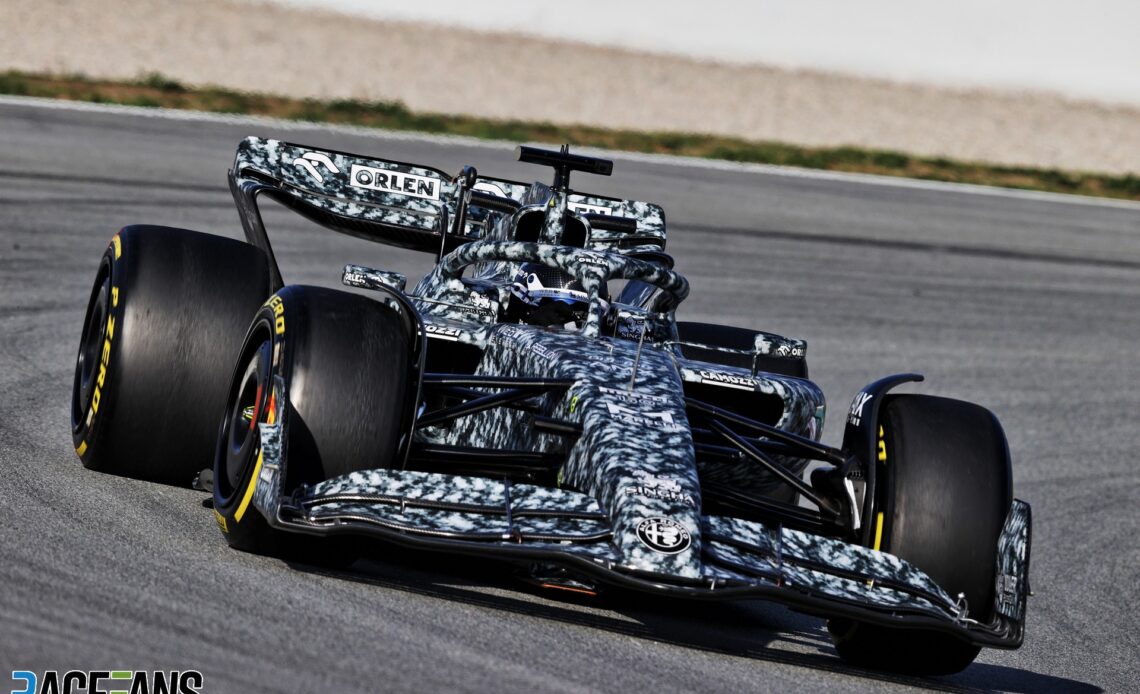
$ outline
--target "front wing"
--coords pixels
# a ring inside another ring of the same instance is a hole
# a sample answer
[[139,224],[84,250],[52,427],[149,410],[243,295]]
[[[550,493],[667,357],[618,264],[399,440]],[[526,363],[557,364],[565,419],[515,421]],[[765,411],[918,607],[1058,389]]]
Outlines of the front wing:
[[985,647],[1016,648],[1022,643],[1027,593],[1031,515],[1028,503],[1014,500],[998,542],[994,618],[987,624],[971,618],[971,607],[947,593],[923,572],[896,556],[836,540],[754,521],[712,516],[703,516],[700,537],[704,573],[697,579],[640,571],[626,566],[615,542],[609,517],[593,497],[577,492],[483,478],[399,470],[371,470],[356,472],[302,488],[286,499],[279,495],[281,460],[281,425],[261,424],[263,463],[257,475],[253,503],[276,529],[313,534],[361,534],[415,547],[560,565],[604,583],[653,592],[705,599],[767,598],[821,616],[841,616],[887,626],[936,630]]

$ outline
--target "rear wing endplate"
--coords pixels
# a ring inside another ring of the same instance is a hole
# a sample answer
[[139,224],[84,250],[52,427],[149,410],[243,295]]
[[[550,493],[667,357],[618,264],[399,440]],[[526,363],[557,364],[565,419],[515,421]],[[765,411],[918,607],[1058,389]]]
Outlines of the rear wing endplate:
[[[365,239],[420,251],[437,252],[449,250],[443,247],[448,220],[455,215],[458,186],[441,170],[393,161],[368,158],[338,151],[317,149],[275,140],[248,137],[239,144],[229,178],[247,239],[273,257],[256,199],[263,194],[313,221],[337,231]],[[458,246],[463,240],[455,238],[451,246]],[[280,287],[280,276],[277,272],[276,283]]]

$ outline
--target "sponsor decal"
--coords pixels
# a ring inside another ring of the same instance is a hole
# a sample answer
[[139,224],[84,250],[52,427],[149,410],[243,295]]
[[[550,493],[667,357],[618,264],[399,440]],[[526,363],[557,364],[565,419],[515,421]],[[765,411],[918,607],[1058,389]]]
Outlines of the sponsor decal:
[[367,277],[360,273],[356,272],[345,272],[342,278],[342,282],[346,284],[363,288],[371,288],[371,283]]
[[758,333],[755,340],[754,348],[757,354],[768,356],[774,356],[782,358],[804,358],[806,351],[806,345],[800,340],[796,340]]
[[492,320],[496,317],[495,312],[470,306],[456,306],[455,308],[465,317],[481,321],[488,318]]
[[429,336],[451,341],[458,341],[462,333],[459,329],[433,325],[425,325],[425,331]]
[[626,390],[604,386],[600,386],[599,390],[604,396],[628,403],[663,403],[667,402],[668,398],[664,396],[654,395],[642,392]]
[[355,187],[425,199],[434,200],[440,200],[440,182],[436,179],[398,171],[374,168],[353,163],[350,174],[350,185]]
[[636,409],[614,402],[607,402],[606,406],[610,415],[614,419],[631,425],[655,428],[667,431],[678,431],[682,428],[674,421],[672,414],[668,411],[649,411]]
[[[86,427],[90,430],[102,399],[102,390],[106,380],[115,328],[114,308],[119,305],[119,290],[117,286],[111,286],[111,306],[107,313],[104,335],[104,340],[100,356],[97,375],[95,379],[95,386],[86,420]],[[122,246],[120,237],[117,233],[111,240],[116,261],[122,254]],[[77,453],[81,458],[88,448],[87,441],[83,440],[77,449]]]
[[328,156],[322,153],[316,152],[308,152],[293,160],[293,165],[302,169],[319,182],[324,183],[324,178],[317,166],[319,165],[332,174],[339,174],[340,171]]
[[609,263],[606,258],[598,254],[589,252],[579,252],[576,259],[580,263],[588,265],[593,265],[597,266],[608,267]]
[[656,517],[642,520],[636,528],[637,537],[641,542],[654,551],[664,554],[677,554],[686,550],[691,546],[691,534],[682,524],[670,518]]
[[675,479],[655,476],[643,470],[637,470],[632,474],[636,479],[635,483],[624,488],[624,493],[628,496],[638,496],[669,501],[681,502],[695,508],[695,502],[692,495],[684,492],[680,483]]
[[268,300],[267,305],[271,307],[274,315],[274,327],[276,335],[283,335],[285,331],[285,325],[283,301],[280,296],[274,295]]
[[554,360],[557,354],[551,349],[541,344],[536,343],[532,345],[532,351],[538,356],[548,361]]
[[204,677],[198,670],[176,671],[135,671],[106,669],[85,671],[79,670],[46,670],[42,672],[13,670],[11,674],[13,684],[19,687],[11,690],[12,694],[131,694],[196,694],[204,687]]
[[381,289],[385,287],[395,289],[402,292],[406,285],[406,277],[399,273],[382,271],[360,266],[346,265],[342,275],[342,284],[368,289]]
[[702,383],[707,383],[745,390],[754,390],[758,384],[756,380],[748,377],[713,371],[701,370],[699,373]]
[[526,339],[529,335],[528,331],[516,326],[500,324],[496,327],[496,331],[489,341],[493,344],[503,345],[509,348],[527,348]]
[[517,326],[509,325],[502,325],[497,329],[495,337],[504,340],[515,340],[520,339],[527,335],[528,332]]
[[472,291],[469,296],[470,305],[455,306],[465,315],[471,317],[477,320],[482,320],[489,319],[493,321],[497,316],[496,306],[497,302],[477,291]]
[[864,407],[872,398],[871,394],[864,392],[860,392],[855,397],[852,402],[847,419],[847,423],[855,426],[859,426],[862,420]]
[[486,312],[492,310],[492,301],[481,293],[479,292],[472,292],[470,295],[470,299],[473,305],[477,310]]
[[[88,428],[90,428],[99,409],[102,398],[102,390],[106,380],[111,350],[115,332],[115,317],[113,311],[109,310],[107,316],[102,349],[98,369],[98,373],[95,379],[95,386],[86,423]],[[116,287],[112,287],[112,307],[118,304],[118,291]],[[83,445],[84,451],[87,445]]]
[[221,531],[225,534],[229,533],[227,522],[225,517],[216,509],[214,509],[214,515],[216,523]]
[[794,346],[787,343],[781,343],[777,348],[777,355],[783,357],[798,358],[804,356],[804,349],[798,346]]
[[640,339],[645,328],[646,324],[643,316],[631,316],[627,315],[618,317],[615,327],[615,336],[619,338],[636,340]]
[[568,207],[573,211],[582,214],[612,215],[612,210],[608,207],[575,202],[568,202]]

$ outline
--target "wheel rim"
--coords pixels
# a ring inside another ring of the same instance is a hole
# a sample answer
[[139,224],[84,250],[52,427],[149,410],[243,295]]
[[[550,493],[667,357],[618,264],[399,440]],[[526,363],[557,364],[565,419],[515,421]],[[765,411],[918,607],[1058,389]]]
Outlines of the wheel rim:
[[93,300],[84,327],[76,362],[72,418],[73,429],[77,430],[83,423],[83,416],[91,404],[98,375],[106,333],[106,323],[109,312],[110,282],[109,273],[105,273]]
[[227,499],[240,487],[243,476],[247,471],[260,446],[260,435],[256,424],[265,421],[271,386],[271,365],[272,346],[268,337],[263,337],[260,342],[251,339],[246,365],[234,385],[224,419],[224,427],[219,445],[223,456],[223,479],[219,480]]

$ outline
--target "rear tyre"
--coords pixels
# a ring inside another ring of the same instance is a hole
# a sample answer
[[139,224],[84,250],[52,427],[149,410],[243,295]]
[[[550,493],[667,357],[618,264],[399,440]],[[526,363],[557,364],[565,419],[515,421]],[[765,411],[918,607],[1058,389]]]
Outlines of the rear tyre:
[[74,376],[71,415],[72,441],[85,468],[159,482],[189,485],[195,474],[210,465],[226,388],[225,378],[218,378],[217,365],[233,363],[250,317],[269,293],[269,268],[266,254],[249,244],[188,230],[151,226],[130,226],[115,236],[101,260],[86,313]]
[[[251,502],[262,461],[259,423],[272,423],[285,418],[285,469],[284,492],[355,471],[391,467],[399,450],[408,411],[410,336],[402,318],[392,308],[363,296],[317,287],[289,286],[276,293],[256,314],[239,355],[228,392],[221,429],[216,440],[214,464],[214,506],[219,527],[232,547],[255,553],[320,563],[352,563],[349,548],[335,537],[314,537],[274,530]],[[288,402],[277,402],[272,391],[275,376],[283,379]]]
[[[899,395],[885,400],[880,421],[880,476],[882,493],[875,507],[881,517],[881,542],[878,548],[905,559],[924,571],[953,597],[964,594],[969,610],[968,616],[984,623],[993,618],[996,544],[1012,502],[1010,459],[1005,436],[996,416],[980,406],[956,400],[920,395]],[[944,633],[890,628],[833,618],[828,625],[835,645],[842,659],[865,667],[924,675],[948,674],[960,671],[972,662],[981,649]]]
[[[736,327],[694,322],[677,322],[679,340],[683,341],[733,349],[750,351],[755,348],[756,331]],[[686,358],[715,364],[753,369],[753,357],[749,355],[724,352],[686,345],[681,345],[682,353]],[[755,367],[760,371],[802,378],[808,378],[806,358],[792,358],[757,355],[755,359]]]

